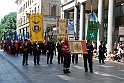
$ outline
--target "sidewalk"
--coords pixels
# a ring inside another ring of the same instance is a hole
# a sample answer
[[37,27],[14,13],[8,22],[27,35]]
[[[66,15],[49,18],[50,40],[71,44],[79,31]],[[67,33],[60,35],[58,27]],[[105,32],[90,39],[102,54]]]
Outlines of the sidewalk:
[[25,66],[22,66],[22,55],[17,56],[9,55],[6,52],[0,51],[0,83],[124,83],[124,64],[122,63],[118,63],[106,61],[105,63],[107,64],[103,65],[99,65],[98,60],[96,59],[94,59],[94,73],[87,72],[87,73],[84,72],[83,61],[83,60],[82,56],[79,56],[79,62],[78,64],[74,63],[75,64],[71,63],[71,73],[69,74],[64,74],[63,71],[63,64],[58,64],[57,61],[57,56],[54,56],[53,63],[54,64],[46,64],[46,55],[41,55],[40,58],[40,65],[34,65],[33,62],[33,56],[31,55],[29,55],[29,61],[28,59],[29,65]]

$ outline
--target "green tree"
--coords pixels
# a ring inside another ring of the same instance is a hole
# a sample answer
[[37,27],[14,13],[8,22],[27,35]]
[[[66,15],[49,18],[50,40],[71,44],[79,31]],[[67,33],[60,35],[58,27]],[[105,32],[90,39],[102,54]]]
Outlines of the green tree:
[[15,12],[10,12],[7,16],[6,14],[2,20],[1,19],[0,31],[1,35],[0,33],[0,37],[4,35],[3,34],[5,31],[7,35],[9,32],[12,36],[16,31],[16,19],[17,13]]

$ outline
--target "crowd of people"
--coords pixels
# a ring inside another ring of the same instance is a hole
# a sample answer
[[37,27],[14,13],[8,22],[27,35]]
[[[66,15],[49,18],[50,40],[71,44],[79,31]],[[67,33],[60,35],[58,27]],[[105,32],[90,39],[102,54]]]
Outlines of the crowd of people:
[[[22,41],[19,42],[15,40],[12,40],[8,46],[8,44],[5,40],[1,42],[1,49],[2,49],[8,53],[15,56],[19,54],[22,54],[23,56],[22,63],[23,67],[24,65],[28,65],[28,57],[29,55],[33,55],[34,57],[34,65],[39,65],[40,63],[40,55],[43,54],[47,56],[46,61],[47,64],[53,64],[53,58],[55,54],[56,56],[56,48],[57,50],[58,64],[63,64],[63,72],[67,74],[67,73],[71,73],[70,68],[71,61],[73,63],[78,63],[78,54],[72,54],[71,56],[71,53],[69,49],[68,39],[62,40],[57,41],[59,42],[54,42],[54,41],[51,37],[50,39],[43,42],[39,42],[31,43],[30,40],[25,39],[23,43]],[[104,41],[101,41],[98,50],[99,60],[99,64],[105,64],[104,60],[122,61],[124,61],[124,47],[121,41],[121,43],[116,42],[114,48],[114,53],[110,52],[106,55],[105,54],[107,51],[106,44],[105,46]],[[87,71],[88,73],[88,68],[91,73],[93,73],[93,62],[92,60],[94,52],[98,52],[93,50],[95,50],[91,40],[87,40],[87,41],[86,45],[88,54],[83,54],[84,64],[84,68],[86,73]],[[89,68],[88,67],[88,63],[89,64]]]
[[114,45],[114,52],[113,53],[111,52],[110,51],[106,57],[106,60],[110,60],[120,62],[124,62],[124,46],[123,42],[118,42],[116,41]]

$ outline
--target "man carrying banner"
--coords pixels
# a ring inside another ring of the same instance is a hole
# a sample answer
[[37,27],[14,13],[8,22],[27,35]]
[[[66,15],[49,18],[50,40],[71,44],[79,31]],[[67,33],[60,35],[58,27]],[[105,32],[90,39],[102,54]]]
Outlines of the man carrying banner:
[[34,43],[33,51],[34,59],[34,65],[36,65],[36,62],[39,66],[40,56],[41,52],[40,47],[38,42]]
[[88,72],[87,62],[88,60],[90,72],[93,73],[92,62],[93,64],[92,60],[93,50],[94,50],[93,46],[91,42],[91,40],[88,40],[86,44],[87,48],[88,54],[84,54],[83,56],[84,60],[84,64],[85,72]]

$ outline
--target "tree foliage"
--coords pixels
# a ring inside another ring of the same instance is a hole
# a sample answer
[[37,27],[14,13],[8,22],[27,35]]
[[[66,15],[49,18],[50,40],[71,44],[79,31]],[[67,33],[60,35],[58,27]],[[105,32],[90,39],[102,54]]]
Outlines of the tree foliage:
[[4,16],[4,17],[1,21],[2,27],[5,29],[12,29],[16,30],[16,19],[17,13],[15,12],[10,12],[9,14]]
[[17,13],[15,12],[10,12],[9,14],[4,16],[5,17],[1,20],[0,27],[0,38],[2,36],[5,31],[7,35],[9,32],[10,34],[14,34],[16,31],[16,21]]

